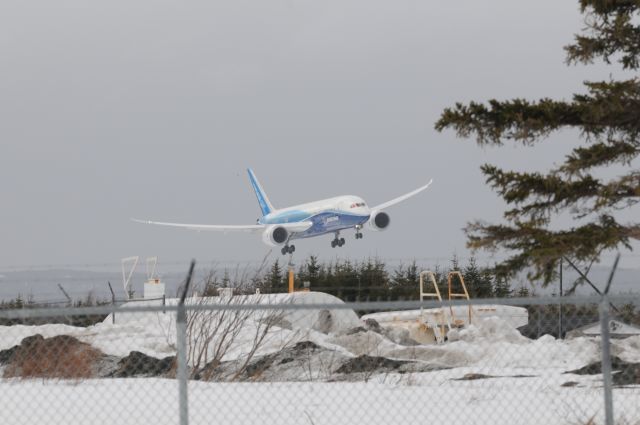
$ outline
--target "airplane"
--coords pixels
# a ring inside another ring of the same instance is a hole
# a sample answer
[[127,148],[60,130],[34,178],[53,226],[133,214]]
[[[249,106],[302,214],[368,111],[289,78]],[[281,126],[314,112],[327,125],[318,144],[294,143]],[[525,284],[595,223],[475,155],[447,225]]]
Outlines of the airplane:
[[238,231],[262,233],[262,239],[265,244],[272,247],[281,247],[282,255],[295,253],[295,245],[289,243],[294,240],[315,237],[327,234],[335,234],[331,244],[331,248],[342,247],[345,243],[345,239],[340,237],[341,232],[348,229],[355,229],[355,239],[363,239],[362,231],[365,225],[376,232],[386,230],[390,224],[390,217],[384,210],[408,199],[427,189],[431,185],[432,179],[425,185],[411,192],[374,207],[369,207],[363,199],[357,196],[341,196],[277,210],[270,201],[259,181],[252,170],[248,168],[249,179],[257,198],[262,215],[254,225],[220,225],[175,223],[133,219],[132,220],[140,223],[175,227],[201,231],[216,231],[227,232]]

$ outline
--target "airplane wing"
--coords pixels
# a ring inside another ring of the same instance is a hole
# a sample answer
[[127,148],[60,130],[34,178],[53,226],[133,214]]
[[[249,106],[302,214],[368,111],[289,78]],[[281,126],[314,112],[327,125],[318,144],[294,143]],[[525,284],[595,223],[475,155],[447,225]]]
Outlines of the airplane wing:
[[[160,222],[148,220],[141,220],[132,218],[132,221],[140,223],[182,228],[187,229],[201,231],[208,231],[231,232],[237,231],[242,232],[259,232],[265,229],[268,225],[261,224],[251,225],[219,225],[197,224],[172,223],[168,222]],[[309,221],[278,224],[276,225],[281,226],[292,232],[302,232],[311,227],[313,223]]]
[[420,193],[428,188],[431,184],[433,180],[431,179],[427,184],[411,192],[389,201],[372,208],[371,210],[379,211],[404,201]]

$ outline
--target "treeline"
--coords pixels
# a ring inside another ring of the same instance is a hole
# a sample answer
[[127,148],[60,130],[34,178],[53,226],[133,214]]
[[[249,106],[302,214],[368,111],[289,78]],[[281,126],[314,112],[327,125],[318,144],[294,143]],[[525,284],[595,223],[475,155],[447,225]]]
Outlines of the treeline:
[[26,297],[19,293],[14,299],[0,301],[0,310],[7,309],[40,308],[69,307],[86,307],[106,305],[111,304],[111,300],[97,298],[91,291],[82,298],[69,301],[54,301],[36,302],[32,294]]
[[[311,290],[329,293],[345,301],[390,300],[419,300],[419,274],[425,269],[413,261],[407,264],[400,264],[391,270],[383,260],[376,258],[369,258],[363,261],[338,260],[327,263],[320,263],[317,257],[311,255],[296,269],[294,285],[296,289],[304,288],[306,282]],[[471,298],[485,298],[519,296],[525,297],[532,295],[530,289],[524,286],[514,289],[513,285],[506,279],[497,280],[487,269],[479,266],[475,258],[471,257],[465,265],[460,264],[458,259],[455,255],[450,261],[448,267],[435,266],[430,268],[434,275],[443,298],[447,295],[447,275],[453,271],[459,271],[462,275]],[[269,269],[250,285],[260,289],[264,293],[288,292],[288,267],[276,259]],[[456,292],[462,292],[459,279],[454,276],[452,283]],[[432,291],[431,282],[425,287],[425,291]]]
[[[0,310],[29,309],[59,308],[72,307],[87,307],[107,305],[112,301],[103,300],[96,298],[91,291],[84,298],[71,301],[59,302],[45,302],[41,303],[35,302],[32,295],[25,298],[19,293],[15,299],[0,301]],[[0,326],[9,326],[18,324],[27,325],[34,325],[51,324],[55,323],[86,327],[103,321],[107,315],[91,314],[93,315],[56,315],[49,317],[38,317],[16,318],[8,319],[4,318],[0,318]]]

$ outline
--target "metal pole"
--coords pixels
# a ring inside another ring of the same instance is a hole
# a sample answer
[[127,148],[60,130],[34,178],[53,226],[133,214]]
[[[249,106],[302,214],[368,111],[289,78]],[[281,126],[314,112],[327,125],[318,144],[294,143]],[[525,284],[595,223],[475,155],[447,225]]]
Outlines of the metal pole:
[[288,271],[288,293],[293,293],[294,291],[294,273],[293,268],[290,264]]
[[72,304],[72,299],[66,291],[61,284],[58,284],[58,286],[59,288],[67,299],[69,304]]
[[563,326],[563,313],[562,308],[563,286],[563,260],[561,257],[560,261],[559,274],[559,295],[560,299],[559,308],[559,329],[558,338],[561,339],[563,338],[563,331],[562,333]]
[[179,416],[181,425],[188,425],[188,388],[187,383],[188,379],[187,360],[186,352],[187,348],[186,339],[186,316],[184,306],[179,304],[177,314],[177,375],[179,387]]
[[[116,306],[115,305],[116,303],[115,294],[112,288],[110,281],[108,281],[108,285],[112,296],[112,305]],[[112,314],[112,323],[114,324],[116,323],[115,314],[115,310]]]
[[612,387],[612,370],[610,352],[609,314],[609,303],[606,295],[605,295],[599,305],[601,330],[602,360],[602,368],[604,391],[605,413],[605,425],[614,425]]
[[188,375],[187,354],[186,313],[184,303],[190,284],[195,264],[195,260],[192,260],[183,291],[178,304],[176,325],[177,329],[177,376],[179,387],[179,416],[181,425],[188,425],[189,420],[188,409]]

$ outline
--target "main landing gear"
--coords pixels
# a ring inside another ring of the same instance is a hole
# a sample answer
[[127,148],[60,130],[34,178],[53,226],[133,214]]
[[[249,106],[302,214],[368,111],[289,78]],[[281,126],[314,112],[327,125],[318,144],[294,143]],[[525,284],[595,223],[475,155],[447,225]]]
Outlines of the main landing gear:
[[331,247],[333,248],[338,247],[342,247],[346,242],[344,238],[340,238],[339,235],[340,235],[339,232],[336,232],[335,237],[335,239],[331,241]]
[[290,245],[286,244],[281,250],[282,255],[291,254],[293,254],[295,251],[295,245]]
[[363,233],[361,232],[362,226],[360,225],[355,227],[356,232],[355,235],[355,239],[362,239],[363,237]]

